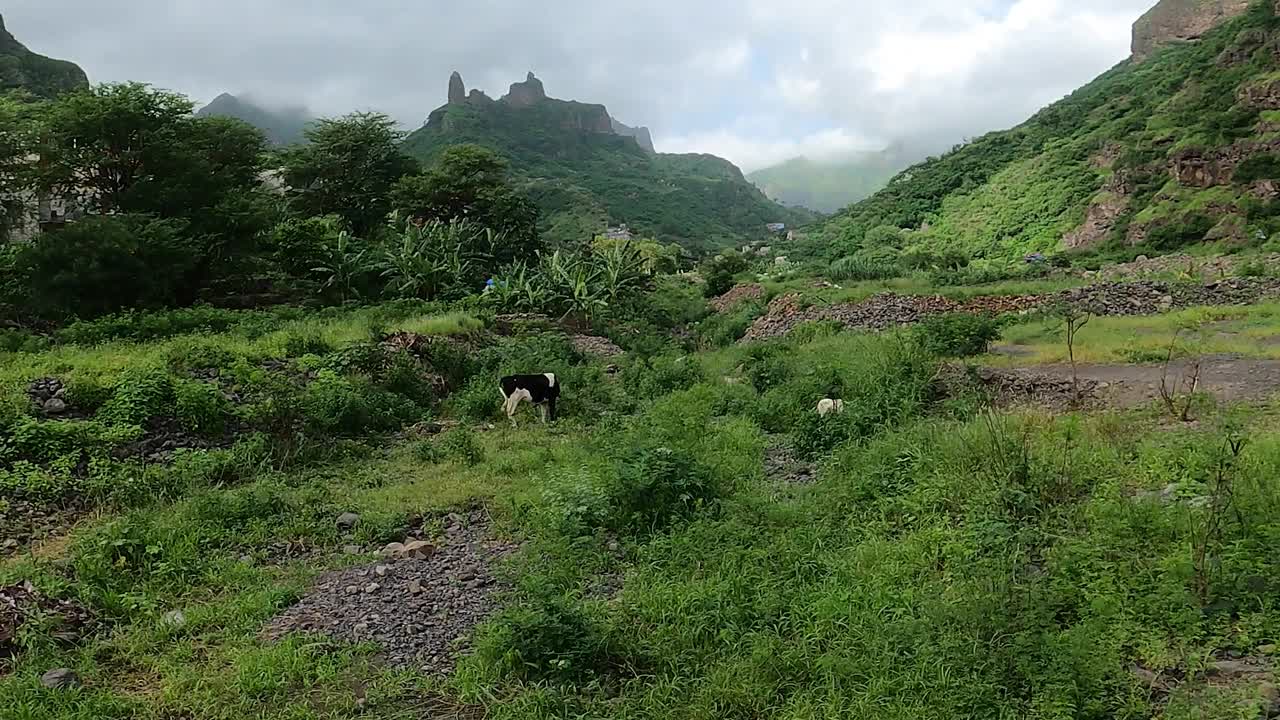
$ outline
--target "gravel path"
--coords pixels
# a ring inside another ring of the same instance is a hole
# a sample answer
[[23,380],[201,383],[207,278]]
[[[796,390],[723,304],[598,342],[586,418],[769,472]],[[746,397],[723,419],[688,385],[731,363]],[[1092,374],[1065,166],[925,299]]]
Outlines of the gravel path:
[[345,641],[378,643],[388,664],[398,667],[416,667],[427,673],[447,673],[453,668],[458,650],[469,640],[471,631],[498,609],[498,593],[506,587],[494,574],[492,565],[516,551],[516,544],[492,538],[489,518],[484,511],[449,516],[444,536],[425,559],[385,559],[373,564],[327,573],[320,577],[300,601],[270,622],[263,633],[272,640],[297,632],[322,635]]

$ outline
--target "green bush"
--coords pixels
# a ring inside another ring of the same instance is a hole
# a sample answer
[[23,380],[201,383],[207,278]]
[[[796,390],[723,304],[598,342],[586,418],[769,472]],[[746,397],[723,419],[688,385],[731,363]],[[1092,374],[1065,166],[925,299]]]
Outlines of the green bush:
[[937,357],[967,357],[987,353],[991,343],[1000,338],[1001,331],[999,322],[992,317],[965,313],[951,313],[927,318],[914,328],[914,338],[921,349]]
[[231,404],[216,386],[196,381],[185,381],[174,384],[175,403],[174,410],[176,419],[185,430],[200,435],[211,437],[220,435],[226,430],[228,421],[233,415]]
[[600,626],[589,618],[578,603],[565,597],[542,593],[536,597],[526,599],[501,614],[478,640],[476,654],[479,661],[493,669],[497,674],[531,682],[572,682],[601,671],[607,666],[606,646]]
[[214,339],[199,337],[176,339],[165,352],[166,366],[173,372],[178,373],[200,370],[229,368],[235,361],[237,356]]
[[0,435],[0,461],[8,453],[10,460],[27,460],[38,463],[48,463],[63,459],[78,460],[82,451],[93,457],[105,457],[114,448],[137,439],[141,436],[141,429],[136,425],[110,425],[95,421],[43,421],[32,418],[21,418],[10,428],[7,444]]
[[439,448],[446,457],[456,460],[468,466],[475,466],[483,463],[485,455],[483,448],[475,432],[467,427],[460,427],[444,433],[439,440]]
[[174,304],[189,290],[184,283],[185,276],[195,267],[196,257],[188,240],[183,237],[187,229],[179,222],[157,220],[146,216],[114,216],[110,217],[90,217],[55,232],[42,235],[18,256],[15,269],[26,281],[30,295],[30,309],[46,318],[94,317],[132,307],[156,307]]
[[898,266],[890,263],[855,255],[837,260],[830,265],[827,274],[830,279],[837,282],[882,280],[898,277],[903,273]]
[[286,337],[284,348],[287,358],[298,358],[307,355],[324,356],[334,352],[336,348],[316,330],[304,330]]
[[764,314],[766,310],[764,304],[757,302],[745,303],[728,313],[711,315],[697,326],[696,330],[700,345],[705,348],[722,348],[730,346],[742,338],[757,318]]
[[611,490],[611,500],[614,506],[614,516],[611,521],[616,529],[643,534],[660,530],[677,520],[685,518],[711,505],[720,495],[719,489],[706,472],[689,453],[666,447],[636,450],[623,460],[616,483]]
[[171,416],[174,397],[174,384],[172,379],[164,370],[152,368],[139,368],[127,372],[115,386],[113,394],[97,414],[97,418],[110,423],[132,425],[145,425],[153,419]]
[[354,434],[364,431],[370,420],[365,400],[350,381],[328,370],[319,373],[315,380],[308,385],[303,394],[301,405],[307,428],[313,432],[324,434],[334,434],[343,433]]
[[486,421],[493,420],[497,414],[502,403],[500,390],[496,377],[476,376],[471,379],[461,390],[452,394],[448,402],[450,411],[460,418],[472,421]]

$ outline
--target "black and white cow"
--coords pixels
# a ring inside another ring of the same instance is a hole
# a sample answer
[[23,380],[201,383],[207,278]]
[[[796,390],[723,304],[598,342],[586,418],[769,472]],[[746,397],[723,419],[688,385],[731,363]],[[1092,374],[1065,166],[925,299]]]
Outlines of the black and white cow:
[[502,378],[500,382],[502,394],[505,400],[504,409],[513,426],[517,423],[514,417],[520,403],[526,400],[540,409],[543,423],[556,420],[556,403],[560,394],[560,385],[554,373],[528,375],[515,375]]

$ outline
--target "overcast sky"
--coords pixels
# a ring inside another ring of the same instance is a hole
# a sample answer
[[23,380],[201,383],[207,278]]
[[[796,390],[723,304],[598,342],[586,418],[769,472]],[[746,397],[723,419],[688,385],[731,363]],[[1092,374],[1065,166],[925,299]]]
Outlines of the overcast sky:
[[185,93],[202,103],[225,91],[303,105],[320,114],[337,115],[356,109],[384,110],[412,130],[445,100],[449,73],[459,69],[467,83],[496,97],[532,69],[553,97],[603,103],[624,123],[651,127],[659,151],[719,153],[751,171],[801,153],[816,157],[908,139],[949,143],[1019,122],[1128,56],[1131,23],[1156,0],[644,0],[221,0],[5,0],[0,7],[9,30],[35,51],[78,62],[95,82],[137,80]]

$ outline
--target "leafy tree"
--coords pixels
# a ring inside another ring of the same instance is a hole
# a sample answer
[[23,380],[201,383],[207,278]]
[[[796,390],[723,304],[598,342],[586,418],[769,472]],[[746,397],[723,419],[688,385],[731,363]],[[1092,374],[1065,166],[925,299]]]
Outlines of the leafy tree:
[[136,211],[130,201],[139,184],[164,185],[164,172],[178,166],[172,155],[180,141],[182,127],[193,109],[192,103],[181,95],[152,89],[140,83],[102,85],[68,94],[50,104],[44,118],[43,135],[39,150],[43,168],[42,185],[60,196],[73,199],[87,210],[100,214]]
[[364,237],[384,222],[392,207],[390,196],[392,188],[398,180],[416,168],[416,162],[402,153],[399,146],[402,134],[395,129],[395,122],[385,115],[376,113],[355,113],[342,118],[320,120],[305,131],[308,144],[287,149],[279,155],[292,206],[303,216],[338,215],[358,237]]
[[184,290],[183,279],[197,260],[191,251],[185,226],[180,221],[160,220],[138,214],[105,217],[90,217],[54,232],[39,236],[36,241],[23,249],[16,260],[16,271],[24,279],[30,294],[32,310],[46,318],[92,317],[131,307],[159,307],[175,303]]
[[31,180],[30,176],[32,168],[29,159],[34,149],[35,124],[32,115],[37,108],[12,97],[0,97],[0,243],[21,224],[23,207],[20,194],[28,190]]
[[396,209],[407,216],[423,221],[449,222],[461,219],[491,230],[505,240],[504,244],[488,249],[497,264],[504,265],[518,259],[532,260],[541,246],[537,227],[539,218],[537,207],[514,188],[509,178],[507,162],[492,151],[476,145],[462,145],[445,150],[424,174],[402,178],[391,194]]
[[192,103],[183,96],[131,83],[101,86],[65,95],[47,106],[37,147],[41,158],[38,186],[96,215],[143,214],[179,221],[193,239],[185,245],[193,260],[181,278],[181,302],[189,302],[222,271],[235,274],[228,262],[256,249],[256,239],[269,225],[271,205],[259,184],[265,141],[256,128],[229,118],[191,118]]

